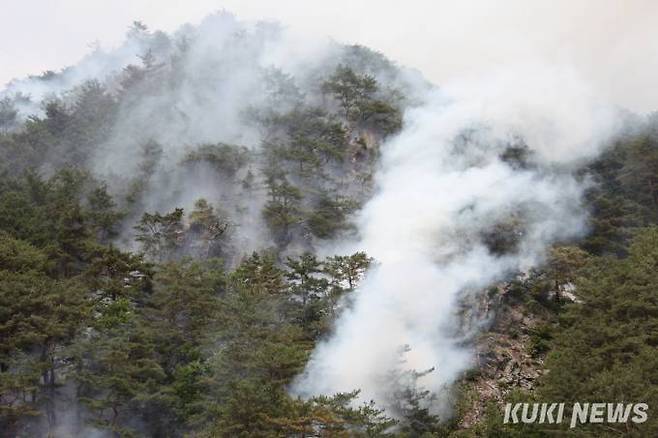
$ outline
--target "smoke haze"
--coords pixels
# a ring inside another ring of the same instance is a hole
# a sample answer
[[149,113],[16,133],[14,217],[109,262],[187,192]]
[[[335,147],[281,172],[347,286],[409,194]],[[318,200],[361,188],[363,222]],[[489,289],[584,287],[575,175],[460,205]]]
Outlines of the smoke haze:
[[[586,83],[569,68],[532,64],[501,69],[491,75],[450,84],[429,95],[426,105],[408,112],[404,131],[383,146],[382,167],[376,177],[376,193],[357,217],[362,238],[353,248],[367,251],[381,263],[363,282],[351,307],[339,318],[335,335],[317,348],[304,375],[298,380],[294,390],[305,395],[362,389],[362,397],[390,407],[391,373],[401,366],[408,371],[436,368],[417,382],[440,396],[437,411],[449,409],[449,385],[472,364],[472,357],[458,312],[465,295],[484,288],[514,272],[524,271],[541,261],[549,244],[574,238],[584,232],[585,216],[579,204],[583,186],[567,170],[578,161],[594,157],[616,128],[611,107],[593,97]],[[495,254],[482,237],[497,224],[512,220],[518,221],[516,249],[506,254]],[[532,165],[519,167],[501,159],[506,147],[522,137],[530,150]],[[400,358],[400,350],[406,346],[411,350]]]
[[[320,242],[326,248],[344,248],[343,253],[364,250],[378,261],[337,321],[334,333],[317,347],[304,373],[296,381],[291,391],[304,396],[362,389],[361,398],[390,406],[390,374],[400,367],[404,370],[436,369],[419,380],[423,386],[440,395],[435,410],[446,413],[450,407],[449,386],[472,364],[471,329],[463,325],[460,305],[468,295],[477,295],[492,284],[541,263],[550,244],[576,238],[585,232],[586,216],[580,201],[586,185],[572,174],[576,166],[596,156],[618,129],[616,104],[647,110],[657,97],[644,92],[656,88],[641,82],[622,93],[627,82],[640,77],[611,77],[609,54],[589,49],[618,7],[609,2],[603,7],[597,2],[594,34],[583,28],[564,54],[555,53],[578,25],[574,13],[593,10],[593,2],[568,11],[569,20],[557,25],[568,5],[538,7],[520,30],[534,25],[540,12],[548,12],[541,22],[546,27],[557,26],[556,35],[547,41],[525,39],[516,34],[494,34],[508,19],[519,24],[525,17],[506,17],[473,33],[468,32],[492,16],[504,15],[478,3],[479,9],[435,5],[437,34],[422,27],[407,40],[393,18],[399,6],[383,3],[355,7],[360,13],[325,23],[333,29],[353,29],[341,36],[388,50],[441,80],[439,89],[428,86],[417,73],[385,69],[369,72],[410,96],[401,132],[383,144],[372,197],[354,217],[359,236],[337,242]],[[35,78],[13,81],[4,92],[6,96],[29,95],[31,99],[16,100],[23,117],[42,110],[41,101],[55,95],[67,100],[66,91],[91,78],[99,78],[113,91],[127,78],[123,68],[148,51],[154,58],[144,63],[164,78],[157,89],[137,91],[146,97],[122,106],[114,129],[88,159],[98,177],[109,180],[115,193],[127,190],[132,176],[144,169],[143,145],[154,141],[162,148],[141,193],[139,213],[191,206],[201,196],[222,205],[234,221],[242,225],[236,244],[243,253],[273,245],[260,214],[266,197],[262,190],[246,196],[236,188],[252,170],[261,180],[259,148],[266,139],[258,127],[248,121],[245,111],[293,108],[290,94],[275,95],[263,75],[274,68],[292,80],[301,100],[312,106],[323,98],[317,86],[318,70],[330,71],[344,60],[340,45],[325,39],[303,37],[267,22],[245,26],[229,14],[217,14],[204,19],[197,27],[183,26],[170,38],[160,32],[135,34],[115,50],[97,49],[52,81]],[[193,148],[212,141],[243,145],[254,161],[237,169],[228,179],[203,166],[179,166]],[[646,24],[637,4],[624,14],[627,33],[611,51],[620,54],[646,37]],[[509,251],[495,252],[485,238],[493,228],[511,222],[515,224],[510,232],[515,245]],[[508,48],[481,60],[470,59],[496,44]],[[403,15],[411,23],[422,15],[435,17],[421,7]],[[518,162],[504,158],[511,147],[528,154]],[[160,65],[163,58],[176,55],[181,62],[175,69]],[[378,22],[370,14],[384,16],[376,29],[364,23]],[[575,60],[582,51],[592,54],[590,59]],[[648,71],[658,71],[658,64],[648,64]],[[507,7],[523,9],[517,1]],[[643,41],[644,48],[656,42]]]
[[151,0],[122,0],[90,3],[82,0],[27,0],[19,3],[13,2],[4,9],[0,21],[5,37],[0,42],[0,83],[48,69],[54,70],[75,63],[87,53],[89,44],[99,40],[104,48],[120,45],[124,31],[134,19],[141,20],[155,28],[172,31],[185,22],[198,22],[209,13],[225,8],[244,18],[277,20],[294,30],[317,36],[330,36],[342,42],[362,44],[379,51],[407,66],[420,69],[429,79],[438,84],[458,79],[465,74],[483,74],[499,65],[537,57],[544,62],[571,65],[587,78],[594,91],[615,104],[637,111],[654,111],[658,95],[653,83],[658,71],[658,41],[655,37],[654,23],[658,14],[658,4],[650,0],[616,1],[612,0],[538,1],[507,0],[503,2],[476,0],[462,2],[414,0],[402,7],[395,1],[368,1],[356,2],[341,0],[320,4],[286,0],[281,1],[195,0],[183,3],[170,0],[161,0],[155,8]]

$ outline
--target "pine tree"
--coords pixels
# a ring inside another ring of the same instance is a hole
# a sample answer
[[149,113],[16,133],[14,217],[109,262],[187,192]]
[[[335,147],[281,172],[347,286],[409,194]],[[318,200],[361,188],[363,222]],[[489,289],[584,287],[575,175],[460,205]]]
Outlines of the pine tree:
[[374,77],[367,75],[359,75],[350,68],[343,65],[339,65],[333,75],[326,81],[322,84],[322,90],[326,93],[331,93],[339,101],[344,113],[345,119],[350,120],[355,116],[363,102],[370,98],[372,94],[376,92],[378,88],[377,82]]
[[182,243],[184,227],[182,221],[184,210],[177,207],[174,211],[163,215],[157,212],[153,214],[144,213],[138,224],[134,227],[136,231],[135,240],[141,243],[143,252],[148,256],[155,260],[162,261],[173,257]]
[[212,205],[211,205],[203,198],[196,201],[192,211],[189,215],[189,221],[188,238],[194,241],[192,244],[198,246],[197,250],[195,255],[205,258],[221,256],[222,252],[220,245],[225,238],[229,227],[229,220],[216,213]]

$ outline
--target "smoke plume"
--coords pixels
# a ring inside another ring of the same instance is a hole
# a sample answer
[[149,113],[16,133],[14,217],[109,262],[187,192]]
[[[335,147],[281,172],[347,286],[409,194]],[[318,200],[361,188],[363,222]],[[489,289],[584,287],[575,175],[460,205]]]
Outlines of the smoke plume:
[[[151,30],[141,23],[135,23],[121,46],[111,51],[98,47],[78,64],[57,72],[14,81],[0,93],[15,105],[23,121],[31,115],[43,116],[45,102],[60,100],[68,107],[75,106],[81,87],[89,80],[98,80],[110,95],[121,95],[120,106],[110,129],[97,144],[89,145],[89,153],[81,164],[91,169],[97,178],[108,182],[110,190],[119,199],[132,198],[131,215],[125,223],[120,244],[127,249],[135,249],[133,226],[143,212],[166,212],[180,206],[189,212],[197,199],[203,198],[220,207],[233,225],[234,247],[240,248],[240,255],[272,246],[273,241],[262,218],[262,209],[267,196],[263,174],[262,145],[267,135],[254,119],[260,115],[285,114],[295,109],[329,106],[320,88],[321,81],[339,65],[360,61],[357,56],[350,57],[350,48],[326,39],[299,35],[274,23],[240,21],[233,14],[222,12],[208,16],[196,26],[186,25],[171,34]],[[380,64],[356,66],[375,77],[383,84],[402,92],[411,100],[422,89],[420,75],[403,70],[381,57]],[[203,160],[188,160],[191,154],[199,154],[205,145],[227,144],[242,154],[234,168],[218,170]],[[54,168],[71,158],[57,150],[51,157],[44,157],[44,168]],[[246,196],[242,183],[253,176],[252,190]]]
[[[396,374],[405,371],[435,369],[419,379],[418,384],[438,394],[434,409],[445,414],[449,407],[449,385],[472,365],[473,355],[468,343],[470,332],[463,324],[459,308],[465,297],[541,262],[548,244],[578,237],[585,229],[585,216],[580,204],[584,186],[570,172],[577,163],[592,157],[615,129],[611,108],[597,102],[584,81],[568,68],[529,64],[502,69],[489,76],[453,83],[431,93],[423,106],[407,112],[404,131],[383,146],[382,166],[376,177],[377,191],[357,217],[361,239],[347,244],[348,248],[364,250],[380,262],[358,289],[354,299],[337,322],[334,335],[317,347],[304,374],[298,378],[293,390],[301,395],[324,394],[361,389],[362,400],[374,400],[389,408]],[[502,250],[493,249],[486,236],[509,233],[511,244]],[[510,150],[527,152],[525,160],[509,160]]]
[[[431,88],[415,74],[386,64],[367,72],[408,97],[403,131],[383,144],[374,195],[354,218],[360,235],[355,241],[340,242],[341,252],[364,250],[379,262],[347,303],[331,337],[318,345],[305,371],[291,389],[303,396],[361,389],[361,398],[389,406],[392,389],[391,372],[436,368],[418,383],[439,395],[435,410],[445,412],[449,409],[449,385],[472,365],[473,355],[468,343],[481,320],[472,327],[464,326],[460,310],[465,300],[494,283],[540,263],[549,244],[577,237],[585,231],[585,215],[580,202],[585,185],[572,174],[577,165],[594,156],[617,128],[615,115],[571,68],[531,62],[499,69],[484,77],[473,77]],[[197,27],[185,26],[173,35],[136,28],[122,47],[109,53],[98,49],[78,65],[52,77],[33,78],[13,83],[2,93],[15,101],[23,116],[40,111],[40,101],[53,94],[66,100],[64,92],[90,78],[98,78],[111,92],[134,93],[135,99],[124,98],[111,131],[86,159],[98,178],[108,180],[114,192],[127,191],[135,175],[150,168],[148,178],[139,181],[140,193],[133,220],[146,211],[167,211],[175,207],[189,208],[201,196],[225,208],[232,220],[242,226],[237,244],[244,252],[269,246],[271,239],[261,219],[264,191],[245,194],[240,185],[250,171],[262,185],[259,150],[266,137],[245,115],[249,111],[288,110],[300,103],[318,107],[324,98],[318,86],[322,77],[346,60],[344,47],[325,41],[300,39],[272,24],[244,25],[227,13],[209,16]],[[252,161],[227,176],[204,165],[182,166],[186,156],[204,144],[221,142],[244,146]],[[269,88],[267,73],[276,70],[284,80]],[[144,144],[157,144],[160,149],[153,147],[151,161],[145,164]],[[145,64],[138,69],[125,68],[139,55]],[[140,74],[151,76],[152,81],[138,82]]]

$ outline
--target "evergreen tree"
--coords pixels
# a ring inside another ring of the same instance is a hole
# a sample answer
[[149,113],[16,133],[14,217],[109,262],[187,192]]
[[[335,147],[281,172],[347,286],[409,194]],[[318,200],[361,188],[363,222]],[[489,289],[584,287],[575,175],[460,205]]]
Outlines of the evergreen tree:
[[180,246],[182,242],[184,227],[182,222],[183,214],[183,209],[177,207],[174,211],[163,215],[157,212],[153,214],[144,213],[141,219],[135,227],[136,233],[135,240],[141,243],[143,252],[148,256],[155,260],[162,261],[174,256],[176,251]]
[[351,68],[343,65],[339,65],[333,75],[323,83],[322,88],[324,92],[333,94],[339,102],[344,112],[345,119],[350,120],[356,116],[364,102],[370,98],[377,90],[377,82],[373,76],[367,74],[363,75],[356,74]]

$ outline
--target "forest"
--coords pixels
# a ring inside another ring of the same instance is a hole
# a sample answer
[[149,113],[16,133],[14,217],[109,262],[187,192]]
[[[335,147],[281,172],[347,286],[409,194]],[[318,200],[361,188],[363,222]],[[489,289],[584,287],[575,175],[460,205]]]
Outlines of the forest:
[[[658,436],[658,349],[658,116],[626,115],[625,128],[607,142],[601,154],[565,171],[582,185],[587,227],[580,237],[550,243],[544,260],[524,273],[512,270],[477,295],[490,302],[497,319],[518,311],[533,323],[505,333],[524,344],[540,368],[530,389],[514,382],[497,383],[500,396],[485,398],[477,390],[482,374],[478,367],[463,371],[443,396],[425,387],[424,378],[442,369],[398,367],[388,370],[388,401],[363,400],[359,386],[341,392],[302,396],[290,390],[320,344],[330,337],[340,316],[350,311],[360,286],[379,265],[378,255],[364,251],[336,252],[344,247],[330,244],[360,233],[354,219],[379,189],[375,178],[382,165],[382,147],[405,128],[405,113],[418,105],[419,93],[432,86],[367,47],[335,45],[328,56],[293,74],[251,60],[270,52],[266,44],[278,31],[267,26],[246,30],[221,15],[196,28],[170,36],[136,21],[125,39],[131,62],[107,74],[78,78],[83,67],[33,76],[24,85],[53,91],[42,96],[10,86],[0,102],[0,436],[187,437],[545,437],[567,432],[568,425],[503,425],[502,406],[507,401],[593,402],[598,401],[645,402],[650,408],[646,424],[582,424],[567,436]],[[509,211],[474,235],[493,258],[518,253],[528,215]],[[518,139],[494,148],[495,160],[511,172],[540,167],[530,144]],[[474,132],[460,132],[453,148],[483,147]],[[115,61],[109,53],[91,53],[87,64]],[[448,396],[452,409],[433,409],[435,398]],[[222,55],[212,55],[208,41],[222,40]],[[483,401],[474,421],[469,421],[476,398]],[[401,364],[412,346],[398,350]],[[205,29],[220,26],[221,37]]]

